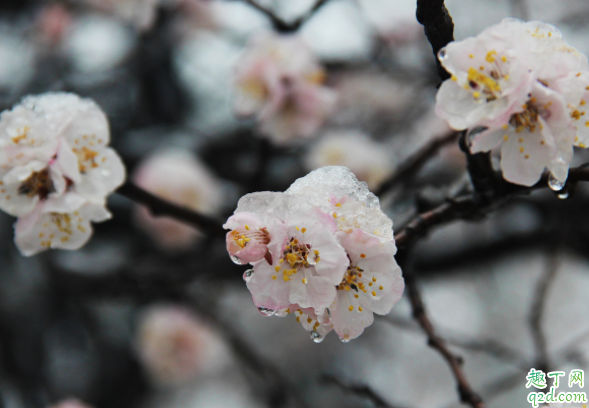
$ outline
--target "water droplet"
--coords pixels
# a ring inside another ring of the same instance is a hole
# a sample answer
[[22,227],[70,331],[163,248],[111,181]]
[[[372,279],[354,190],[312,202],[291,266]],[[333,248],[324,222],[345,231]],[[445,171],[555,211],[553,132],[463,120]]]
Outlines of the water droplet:
[[343,336],[345,337],[340,337],[340,341],[344,343],[348,343],[350,340],[349,336]]
[[238,265],[242,265],[244,264],[242,260],[236,256],[234,255],[230,255],[231,260],[236,264]]
[[439,58],[440,59],[444,59],[446,56],[446,51],[447,50],[443,49],[441,50],[440,50],[438,54]]
[[310,338],[316,343],[321,343],[324,339],[324,337],[315,330],[311,330],[313,331],[310,331]]
[[562,190],[565,184],[565,183],[559,180],[552,174],[550,174],[548,182],[548,186],[554,191],[558,191]]
[[557,195],[558,198],[562,200],[566,200],[569,196],[569,193],[566,191],[562,192]]
[[326,311],[328,318],[331,318],[331,312],[329,308],[326,308]]
[[273,316],[278,312],[274,310],[261,307],[258,307],[259,312],[263,315],[266,316]]
[[248,282],[252,275],[253,275],[254,271],[253,269],[249,269],[245,271],[243,275],[243,280],[246,282]]

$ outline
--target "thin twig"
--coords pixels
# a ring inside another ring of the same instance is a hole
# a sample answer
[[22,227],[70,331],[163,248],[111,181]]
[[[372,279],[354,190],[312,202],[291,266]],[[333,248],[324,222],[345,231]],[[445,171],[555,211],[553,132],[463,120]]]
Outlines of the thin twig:
[[536,360],[536,368],[543,371],[549,371],[549,363],[546,339],[542,325],[542,318],[545,310],[548,291],[550,286],[557,274],[559,263],[557,259],[557,255],[555,250],[551,250],[548,255],[547,264],[543,274],[538,282],[533,298],[529,318],[529,323],[535,350]]
[[401,184],[409,183],[412,179],[427,162],[440,151],[441,148],[457,140],[459,133],[455,131],[453,131],[432,141],[412,155],[400,165],[393,175],[382,183],[375,191],[375,195],[380,196],[391,190]]
[[330,0],[317,0],[311,9],[302,16],[291,22],[287,22],[278,16],[271,10],[262,6],[255,0],[243,0],[248,4],[265,15],[269,18],[275,30],[282,33],[290,33],[298,31],[304,23],[310,19],[320,8],[326,4]]
[[486,406],[481,398],[471,387],[462,369],[462,359],[451,352],[446,345],[445,341],[441,337],[437,335],[433,325],[426,312],[424,304],[416,281],[411,269],[407,267],[404,254],[398,258],[400,264],[404,263],[403,267],[406,290],[411,304],[413,317],[417,321],[428,338],[428,345],[440,353],[442,357],[446,360],[451,370],[457,384],[458,391],[461,401],[469,405],[474,408],[485,408]]
[[[369,400],[378,408],[393,408],[393,406],[389,404],[385,401],[369,387],[364,384],[355,384],[344,381],[332,375],[324,374],[320,379],[321,383],[334,385],[346,392]],[[396,405],[395,408],[399,408]]]
[[178,220],[194,226],[206,234],[215,235],[223,235],[222,222],[214,217],[201,214],[185,207],[176,205],[142,189],[132,182],[128,181],[116,191],[117,193],[137,203],[145,205],[154,216],[170,216]]

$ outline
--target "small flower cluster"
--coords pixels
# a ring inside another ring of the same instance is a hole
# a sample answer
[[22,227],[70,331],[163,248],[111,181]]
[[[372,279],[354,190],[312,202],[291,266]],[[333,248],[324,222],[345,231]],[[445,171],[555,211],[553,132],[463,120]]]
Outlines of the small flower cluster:
[[589,65],[586,57],[565,42],[560,32],[553,26],[539,22],[525,22],[515,19],[505,19],[499,24],[488,28],[476,37],[451,43],[440,51],[438,58],[452,77],[443,83],[437,95],[436,112],[456,130],[470,129],[470,148],[473,153],[488,151],[501,144],[501,166],[505,180],[530,187],[538,181],[546,167],[551,173],[551,188],[561,189],[568,176],[568,170],[573,154],[573,146],[585,147],[589,141],[589,118],[584,107],[589,99]]
[[78,249],[88,240],[92,233],[91,222],[101,222],[111,217],[105,206],[107,196],[123,183],[125,176],[125,169],[118,155],[109,146],[109,126],[106,116],[95,103],[72,94],[60,93],[50,93],[45,95],[28,97],[10,111],[4,111],[0,117],[0,208],[9,214],[18,217],[15,227],[15,242],[20,251],[25,255],[29,256],[49,248]]
[[298,180],[285,192],[261,192],[249,194],[241,198],[234,214],[223,227],[230,230],[226,238],[228,251],[234,262],[240,264],[250,263],[254,268],[245,272],[244,277],[255,304],[262,314],[283,316],[293,312],[315,342],[320,342],[329,331],[334,330],[344,343],[357,337],[373,322],[373,313],[386,315],[403,294],[404,282],[394,256],[396,252],[391,221],[380,209],[378,198],[368,191],[365,183],[359,182],[347,168],[331,166],[319,169]]
[[297,138],[311,138],[323,124],[326,118],[334,110],[336,99],[335,92],[322,85],[325,79],[325,73],[310,50],[299,38],[292,36],[279,36],[268,34],[254,38],[236,67],[235,106],[236,113],[243,116],[254,116],[259,120],[261,133],[267,136],[275,143],[287,143]]

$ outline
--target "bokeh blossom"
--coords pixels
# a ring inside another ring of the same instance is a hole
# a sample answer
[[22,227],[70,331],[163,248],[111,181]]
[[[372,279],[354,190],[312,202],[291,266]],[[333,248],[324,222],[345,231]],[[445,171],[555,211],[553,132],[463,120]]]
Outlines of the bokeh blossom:
[[367,135],[359,131],[334,130],[326,133],[316,144],[310,147],[305,159],[306,166],[309,171],[326,166],[343,166],[349,168],[357,177],[361,181],[365,181],[370,189],[376,189],[394,169],[394,163],[391,152],[383,145],[374,141]]
[[316,342],[321,341],[326,333],[334,329],[342,341],[348,341],[360,335],[373,321],[373,313],[387,314],[399,299],[404,288],[401,272],[394,258],[396,252],[391,221],[380,209],[378,199],[347,168],[333,166],[319,169],[298,180],[284,193],[259,192],[246,195],[239,201],[237,210],[224,227],[230,230],[227,235],[227,248],[234,262],[241,264],[251,262],[254,268],[243,275],[255,304],[263,314],[283,316],[292,313]]
[[170,387],[182,385],[201,375],[214,372],[225,365],[228,360],[227,351],[223,343],[216,333],[188,310],[177,306],[156,305],[143,312],[139,322],[136,340],[136,350],[153,383],[162,387]]
[[[133,175],[133,179],[137,185],[154,194],[176,204],[204,213],[211,213],[218,209],[221,202],[221,195],[218,183],[209,170],[192,155],[180,149],[167,149],[155,153],[142,162]],[[173,251],[186,250],[199,238],[199,232],[194,228],[169,217],[155,217],[150,214],[148,208],[137,206],[135,215],[136,223],[140,228],[147,232],[157,245],[166,250]]]
[[110,132],[107,118],[100,108],[90,100],[80,98],[74,94],[50,93],[45,95],[28,97],[9,111],[4,111],[0,118],[0,209],[18,218],[15,228],[15,242],[23,254],[32,255],[48,248],[78,249],[88,240],[92,232],[90,221],[98,222],[111,217],[105,207],[107,196],[123,183],[125,176],[125,169],[121,160],[115,151],[109,147]]
[[334,91],[324,86],[325,72],[309,49],[299,38],[292,36],[280,36],[265,34],[253,39],[236,66],[234,107],[237,114],[243,116],[255,116],[259,123],[260,132],[276,143],[288,143],[294,139],[311,137],[318,131],[335,107],[336,95]]
[[529,186],[537,182],[546,167],[561,186],[566,180],[575,145],[585,148],[587,120],[583,120],[588,67],[587,58],[565,42],[560,32],[553,26],[539,22],[525,22],[514,19],[505,19],[499,24],[488,28],[476,37],[451,43],[440,51],[439,59],[453,77],[443,83],[437,95],[436,112],[456,130],[471,129],[471,149],[472,153],[488,151],[501,144],[501,166],[505,179],[514,183]]
[[55,405],[53,405],[49,408],[90,408],[89,406],[80,401],[76,399],[68,399],[63,401],[62,401]]

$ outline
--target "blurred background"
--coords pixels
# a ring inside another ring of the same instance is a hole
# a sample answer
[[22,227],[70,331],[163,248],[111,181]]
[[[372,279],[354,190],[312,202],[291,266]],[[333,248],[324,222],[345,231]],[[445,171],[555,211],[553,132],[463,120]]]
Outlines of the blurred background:
[[[415,18],[416,0],[329,0],[310,15],[315,0],[257,0],[286,24],[300,20],[300,28],[285,35],[299,37],[306,49],[291,49],[293,60],[308,52],[321,72],[320,88],[333,96],[329,107],[304,136],[281,134],[281,127],[269,129],[263,116],[235,114],[237,76],[254,39],[277,28],[268,16],[244,0],[4,0],[0,2],[0,109],[9,109],[25,95],[54,91],[73,92],[93,99],[106,111],[111,123],[112,145],[124,159],[131,181],[166,199],[221,218],[231,215],[240,196],[253,191],[284,191],[294,180],[323,165],[345,165],[380,195],[381,205],[397,228],[433,202],[440,202],[467,181],[465,161],[448,128],[433,112],[438,77],[431,48]],[[96,226],[92,240],[80,251],[52,251],[28,259],[20,255],[13,244],[13,218],[0,213],[0,406],[14,408],[68,407],[125,408],[373,407],[376,403],[349,390],[365,384],[390,406],[408,408],[451,408],[460,406],[453,377],[441,356],[428,348],[425,336],[412,320],[408,300],[402,299],[389,316],[378,316],[361,337],[345,345],[333,334],[317,345],[291,315],[284,318],[262,316],[255,308],[241,276],[247,268],[231,263],[222,238],[212,238],[170,219],[159,219],[116,193],[108,201],[114,219]],[[553,370],[589,369],[589,218],[589,189],[581,184],[565,198],[547,190],[516,198],[481,220],[454,222],[421,241],[413,251],[413,266],[434,325],[456,353],[463,357],[465,374],[490,407],[528,407],[525,376],[531,367]],[[556,24],[571,45],[589,54],[589,2],[578,0],[446,0],[458,40],[475,34],[508,16]],[[442,137],[447,142],[426,164],[387,190],[378,189],[414,154]],[[578,151],[572,167],[587,162],[588,155]]]

